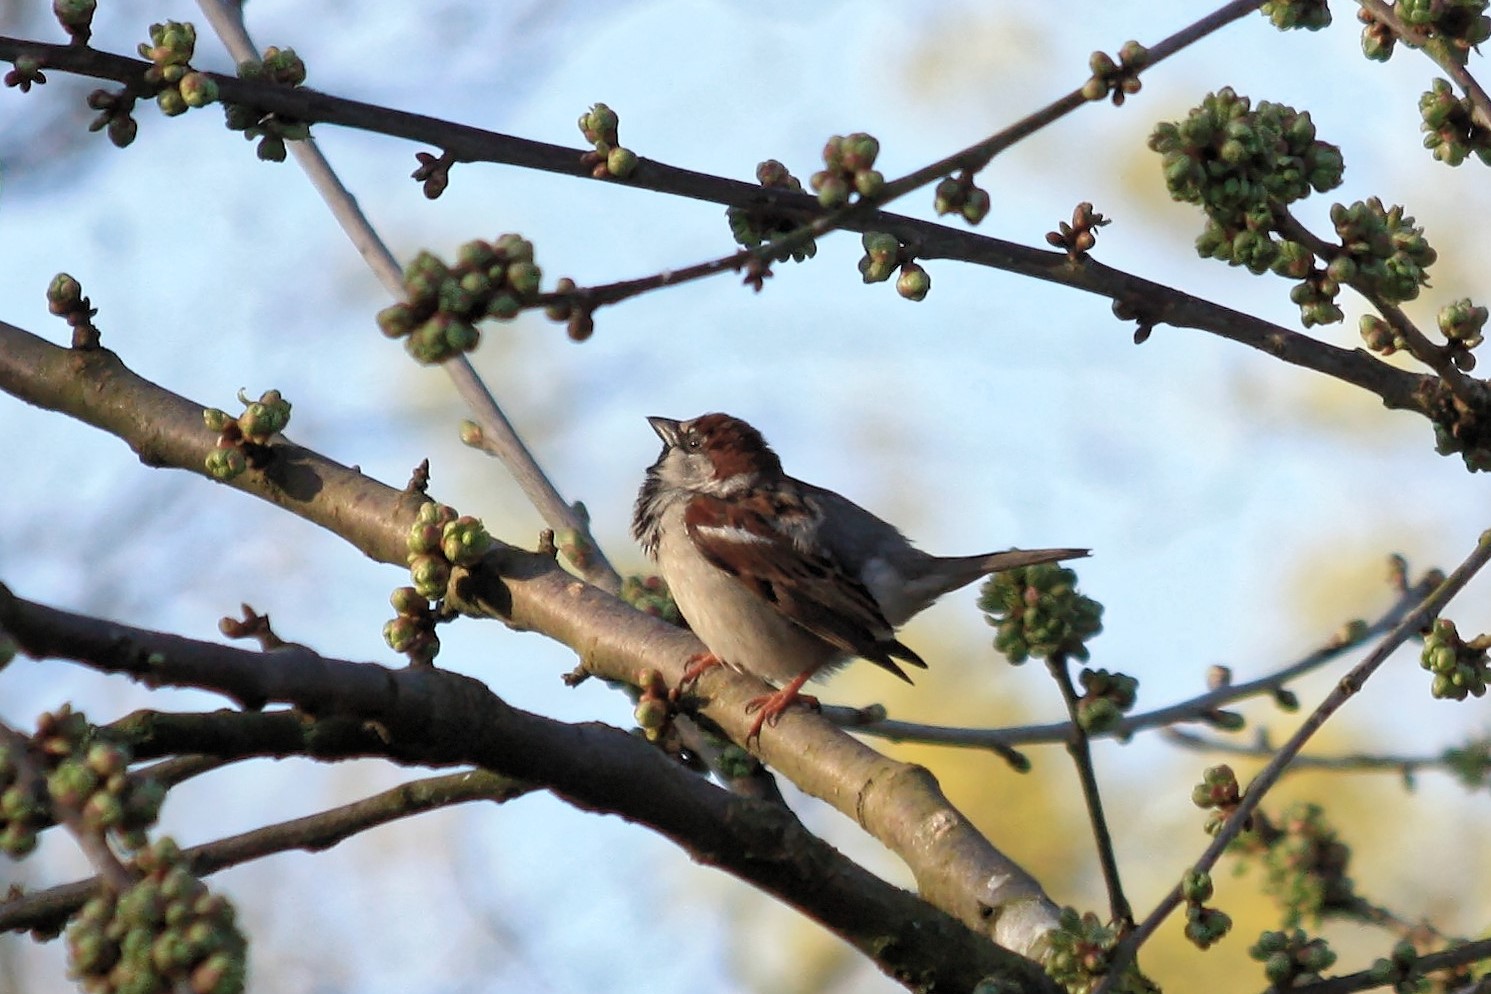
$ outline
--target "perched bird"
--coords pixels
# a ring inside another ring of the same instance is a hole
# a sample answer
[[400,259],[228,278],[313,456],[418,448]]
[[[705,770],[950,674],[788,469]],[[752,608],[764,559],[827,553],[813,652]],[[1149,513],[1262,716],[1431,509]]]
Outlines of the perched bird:
[[1086,556],[1087,549],[1018,550],[963,557],[937,557],[916,549],[897,529],[841,495],[789,477],[759,431],[740,419],[712,412],[685,422],[655,416],[647,419],[664,444],[660,456],[648,470],[634,509],[633,534],[661,571],[684,618],[709,651],[691,659],[682,686],[697,678],[705,669],[723,663],[779,686],[777,692],[753,699],[746,710],[758,713],[747,742],[799,698],[817,703],[799,692],[806,682],[860,656],[911,682],[897,660],[925,669],[925,661],[896,638],[895,630],[944,594],[999,570]]

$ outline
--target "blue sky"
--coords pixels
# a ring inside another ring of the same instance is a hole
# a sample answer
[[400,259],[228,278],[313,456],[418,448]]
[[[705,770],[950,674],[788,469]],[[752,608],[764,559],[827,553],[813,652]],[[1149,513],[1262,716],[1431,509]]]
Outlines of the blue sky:
[[[633,493],[658,444],[642,418],[729,410],[761,427],[793,474],[841,491],[894,520],[931,552],[972,552],[1017,545],[1091,545],[1081,585],[1108,608],[1093,664],[1136,674],[1151,707],[1197,692],[1211,662],[1252,677],[1311,649],[1339,621],[1386,606],[1380,561],[1398,551],[1420,566],[1458,563],[1483,527],[1484,483],[1433,452],[1428,426],[1352,391],[1203,333],[1163,328],[1139,348],[1102,300],[990,270],[931,262],[932,294],[920,305],[858,280],[858,236],[827,237],[812,265],[782,265],[760,295],[725,277],[647,296],[600,314],[595,339],[579,347],[539,319],[487,331],[477,364],[566,497],[583,500],[613,561],[641,566],[626,531]],[[320,90],[576,147],[575,116],[600,99],[620,112],[622,141],[644,157],[745,179],[769,156],[806,178],[827,135],[865,129],[878,135],[887,175],[909,171],[1010,123],[1082,82],[1088,51],[1164,36],[1211,7],[1123,2],[885,4],[692,3],[320,4],[257,0],[247,8],[258,42],[297,48]],[[392,484],[428,455],[438,496],[487,519],[502,539],[531,544],[541,524],[497,466],[454,440],[460,411],[439,372],[414,369],[372,324],[386,298],[293,165],[265,165],[208,110],[167,121],[143,106],[139,141],[123,153],[88,135],[88,152],[36,169],[37,143],[68,140],[67,96],[54,85],[0,96],[0,295],[6,320],[61,342],[65,328],[46,314],[43,290],[54,272],[73,272],[99,308],[104,341],[141,374],[210,406],[276,386],[295,404],[290,437]],[[721,885],[639,831],[532,798],[501,812],[457,812],[386,830],[329,855],[224,875],[229,889],[269,876],[293,907],[324,908],[328,949],[378,933],[369,965],[328,981],[321,964],[287,962],[283,990],[401,990],[445,961],[450,990],[729,989],[723,928],[674,903],[679,894]],[[998,159],[980,179],[995,203],[982,231],[1034,245],[1082,199],[1112,218],[1095,254],[1104,262],[1295,327],[1287,285],[1195,257],[1195,212],[1167,203],[1144,136],[1218,86],[1311,109],[1322,138],[1343,146],[1346,184],[1300,209],[1318,231],[1332,199],[1406,202],[1442,254],[1432,290],[1413,315],[1430,324],[1438,304],[1483,290],[1488,190],[1481,167],[1440,168],[1419,145],[1415,100],[1436,72],[1407,51],[1383,67],[1361,59],[1351,16],[1328,31],[1281,35],[1255,15],[1156,68],[1126,106],[1090,105]],[[378,635],[398,573],[257,502],[189,475],[147,470],[115,439],[0,397],[0,452],[9,466],[0,577],[25,597],[207,639],[242,600],[272,614],[280,633],[336,656],[394,662]],[[446,196],[430,204],[409,179],[415,145],[317,128],[322,147],[401,258],[512,230],[533,239],[546,274],[594,284],[686,265],[730,250],[723,208],[501,167],[458,166]],[[454,626],[440,662],[481,676],[511,703],[570,720],[631,721],[623,698],[600,687],[562,688],[569,651],[492,625]],[[172,804],[167,824],[190,842],[354,798],[398,779],[386,768],[265,764],[246,788],[192,787],[212,809]],[[1483,725],[1478,708],[1431,701],[1415,659],[1405,653],[1354,703],[1384,747],[1428,752]],[[17,663],[6,672],[0,716],[19,724],[67,697],[103,717],[152,703],[146,691],[70,668]],[[109,4],[94,45],[131,52],[153,18],[200,20],[192,4]],[[970,592],[948,597],[908,639],[961,638],[971,654],[988,644]],[[643,913],[690,937],[646,965],[625,954],[640,934],[614,925]],[[980,669],[1030,701],[1032,721],[1054,718],[1060,703],[1034,672]],[[906,716],[932,722],[956,685],[935,663],[920,692],[900,696]],[[264,896],[247,899],[249,925],[288,942],[297,918]],[[1125,783],[1166,750],[1146,742],[1110,754],[1105,773]],[[830,685],[824,698],[858,704],[888,690],[872,673]],[[1468,633],[1488,624],[1482,580],[1453,614]],[[48,878],[79,869],[76,857],[51,843],[37,862]],[[590,881],[581,917],[555,888],[557,879]],[[1354,348],[1356,302],[1328,340]],[[197,66],[229,64],[204,29]],[[336,873],[334,897],[305,883],[324,867]],[[930,217],[930,191],[896,207]],[[217,707],[206,695],[182,695],[174,707]],[[378,878],[354,878],[375,857]]]

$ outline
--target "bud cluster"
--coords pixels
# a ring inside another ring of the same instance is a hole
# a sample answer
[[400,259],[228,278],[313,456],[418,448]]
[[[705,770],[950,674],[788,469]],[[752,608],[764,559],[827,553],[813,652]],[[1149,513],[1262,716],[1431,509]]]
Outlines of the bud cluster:
[[138,45],[139,54],[153,64],[144,74],[145,82],[156,88],[155,95],[160,110],[167,116],[177,116],[192,108],[205,106],[218,100],[218,86],[210,77],[191,69],[189,63],[194,51],[196,35],[194,26],[190,23],[168,21],[151,25],[149,42]]
[[978,225],[987,215],[991,206],[991,199],[988,192],[974,184],[972,173],[966,170],[955,176],[948,176],[940,181],[934,190],[934,209],[939,216],[959,212],[970,225]]
[[1090,653],[1085,642],[1101,632],[1102,605],[1077,591],[1075,572],[1052,562],[1009,570],[990,577],[981,588],[978,606],[985,612],[988,623],[997,629],[993,647],[1016,665],[1031,657],[1049,659],[1059,655],[1086,661]]
[[88,994],[152,994],[187,990],[199,994],[238,994],[245,986],[247,942],[236,924],[234,908],[224,897],[211,893],[203,882],[191,872],[176,843],[165,837],[137,854],[131,867],[140,875],[135,884],[117,894],[106,889],[86,902],[66,932],[71,973]]
[[1093,248],[1096,241],[1097,229],[1110,223],[1110,219],[1095,211],[1092,202],[1081,202],[1074,208],[1070,222],[1059,222],[1058,230],[1046,233],[1047,244],[1066,250],[1069,259],[1075,262]]
[[1330,217],[1341,243],[1342,252],[1332,260],[1326,274],[1334,284],[1353,283],[1394,303],[1416,299],[1420,287],[1428,284],[1428,267],[1436,261],[1437,254],[1424,237],[1423,231],[1399,204],[1387,209],[1377,197],[1347,205],[1332,204]]
[[[260,139],[255,153],[263,161],[282,162],[287,156],[286,141],[307,139],[310,135],[309,123],[266,112],[245,104],[227,104],[226,109],[226,126],[231,130],[242,132],[246,140]],[[246,60],[238,64],[237,73],[240,78],[294,88],[303,84],[307,75],[305,64],[293,50],[269,46],[260,60]]]
[[1391,986],[1396,994],[1416,994],[1429,990],[1429,985],[1418,968],[1419,952],[1411,941],[1405,939],[1396,943],[1389,957],[1376,959],[1368,972],[1369,979],[1375,984],[1381,986]]
[[1486,16],[1487,0],[1397,0],[1388,6],[1408,31],[1400,38],[1394,28],[1380,20],[1364,7],[1357,14],[1364,25],[1361,42],[1365,57],[1377,61],[1388,61],[1398,40],[1411,48],[1436,47],[1447,51],[1449,57],[1463,66],[1469,53],[1491,36],[1491,19]]
[[1149,137],[1149,147],[1160,154],[1166,183],[1172,198],[1201,206],[1211,223],[1198,252],[1261,272],[1272,264],[1279,249],[1234,242],[1240,235],[1250,234],[1266,241],[1275,224],[1274,209],[1340,184],[1343,164],[1338,147],[1319,140],[1309,115],[1265,100],[1254,109],[1250,100],[1225,87],[1207,96],[1183,121],[1160,123]]
[[1067,906],[1061,911],[1057,927],[1047,935],[1047,951],[1042,964],[1052,980],[1072,994],[1090,994],[1102,981],[1108,972],[1113,952],[1120,937],[1116,928],[1102,922],[1092,911],[1081,914]]
[[1482,697],[1486,693],[1488,676],[1491,672],[1486,650],[1491,647],[1491,636],[1483,635],[1469,641],[1464,640],[1459,634],[1453,621],[1445,618],[1438,618],[1424,637],[1420,666],[1433,674],[1431,693],[1433,697],[1440,699],[1464,700],[1467,696]]
[[1093,75],[1085,82],[1081,90],[1082,96],[1088,101],[1098,101],[1110,96],[1114,106],[1121,106],[1128,96],[1138,93],[1142,86],[1139,74],[1149,63],[1149,54],[1146,47],[1134,40],[1129,40],[1120,49],[1117,63],[1103,51],[1094,51],[1089,58],[1089,68]]
[[91,306],[91,301],[83,295],[79,281],[67,273],[59,273],[49,283],[46,293],[49,313],[64,318],[72,330],[72,348],[77,349],[90,349],[99,347],[99,332],[90,319],[97,314],[97,309]]
[[1102,734],[1116,728],[1124,715],[1136,704],[1138,682],[1136,678],[1122,673],[1112,673],[1103,669],[1093,670],[1083,668],[1078,677],[1084,692],[1077,702],[1076,715],[1078,723],[1090,735]]
[[97,88],[89,94],[86,100],[88,108],[100,112],[89,124],[89,132],[107,129],[107,135],[112,144],[119,148],[127,147],[134,141],[138,131],[138,124],[132,115],[137,96],[126,88],[115,92]]
[[397,615],[385,623],[383,630],[384,641],[396,652],[408,656],[414,665],[428,665],[439,652],[440,642],[435,632],[436,616],[428,600],[414,586],[397,587],[390,596],[390,602]]
[[21,93],[28,93],[33,85],[45,85],[47,78],[43,70],[44,62],[38,55],[22,54],[15,58],[11,69],[6,72],[3,78],[3,86],[10,88],[18,88]]
[[429,251],[421,251],[404,271],[405,300],[381,310],[376,318],[383,333],[390,338],[405,338],[405,350],[420,363],[434,364],[475,348],[481,339],[475,323],[483,319],[512,320],[538,296],[542,270],[534,263],[533,244],[517,234],[504,234],[492,242],[476,239],[459,247],[456,265],[449,266]]
[[437,600],[444,597],[452,566],[470,566],[475,564],[492,548],[493,540],[480,520],[468,515],[460,515],[451,507],[429,500],[420,509],[407,539],[407,561],[410,566],[415,588],[421,596],[429,600]]
[[862,244],[866,254],[858,261],[858,268],[865,283],[883,282],[899,269],[896,285],[897,292],[904,298],[914,301],[922,301],[930,290],[930,275],[913,259],[911,254],[893,234],[872,231],[862,234]]
[[1199,949],[1205,950],[1225,936],[1231,929],[1232,921],[1229,915],[1219,909],[1205,904],[1213,896],[1214,888],[1210,873],[1192,867],[1184,873],[1180,888],[1186,911],[1185,938]]
[[1321,981],[1323,972],[1332,966],[1338,958],[1323,938],[1310,939],[1300,928],[1289,931],[1266,931],[1260,934],[1257,943],[1248,950],[1249,956],[1263,964],[1265,977],[1273,989],[1281,991],[1292,987],[1316,984]]
[[1205,827],[1207,834],[1216,835],[1241,802],[1242,792],[1234,771],[1228,764],[1220,764],[1204,770],[1202,782],[1193,787],[1191,798],[1193,804],[1209,812]]
[[238,394],[238,401],[244,405],[244,412],[234,418],[218,408],[208,408],[203,411],[203,422],[209,430],[217,432],[219,436],[215,447],[206,458],[205,463],[208,474],[219,481],[231,480],[251,466],[261,468],[267,461],[269,440],[274,435],[283,431],[290,419],[291,405],[278,390],[271,389],[263,393],[258,401],[250,401],[241,389]]
[[656,670],[648,669],[641,674],[640,686],[641,691],[634,709],[634,717],[645,738],[650,742],[657,743],[664,737],[673,714],[673,708],[668,689],[660,674]]
[[[84,830],[108,835],[124,850],[145,846],[145,831],[155,824],[166,790],[154,779],[128,773],[133,754],[127,745],[101,736],[82,714],[65,705],[59,711],[42,715],[24,756],[16,753],[20,743],[0,746],[0,850],[17,859],[35,848],[38,832],[56,821],[60,811],[76,815]],[[35,772],[26,776],[27,765]]]
[[1261,7],[1262,13],[1270,19],[1275,26],[1281,30],[1286,30],[1303,28],[1312,31],[1323,29],[1331,24],[1332,17],[1327,0],[1266,0]]
[[[737,207],[726,208],[727,220],[736,243],[751,249],[766,241],[793,231],[801,226],[800,220],[789,214],[773,210],[767,205],[743,208]],[[770,159],[757,164],[756,177],[763,188],[782,190],[794,193],[804,193],[802,183],[779,161]],[[816,242],[811,238],[775,252],[771,258],[778,263],[790,259],[799,262],[816,255]]]
[[813,174],[809,185],[817,193],[820,205],[833,210],[846,204],[854,193],[866,198],[877,196],[884,184],[884,176],[873,167],[880,148],[879,143],[873,136],[865,133],[855,133],[848,136],[832,136],[825,145],[822,155],[826,168]]
[[1184,927],[1185,938],[1199,949],[1206,950],[1226,935],[1232,927],[1232,920],[1227,913],[1217,908],[1207,906],[1199,902],[1187,901],[1186,906],[1186,923]]
[[664,580],[658,575],[628,575],[623,580],[619,598],[637,610],[675,625],[682,625],[683,619]]
[[1323,809],[1315,803],[1296,802],[1285,811],[1277,827],[1263,826],[1250,841],[1262,850],[1263,892],[1281,903],[1285,927],[1294,928],[1305,920],[1318,921],[1323,914],[1350,910],[1359,903],[1348,873],[1351,851],[1325,819]]
[[1420,96],[1421,130],[1425,133],[1424,144],[1433,154],[1434,158],[1451,166],[1458,166],[1473,154],[1485,165],[1491,165],[1491,130],[1476,121],[1473,105],[1468,96],[1457,98],[1449,82],[1443,79],[1435,79],[1431,89]]
[[620,145],[618,134],[619,117],[610,107],[602,102],[593,105],[587,113],[581,115],[577,123],[586,140],[594,146],[594,150],[582,155],[582,164],[592,167],[592,174],[596,179],[613,178],[626,178],[634,172],[639,162],[635,153]]

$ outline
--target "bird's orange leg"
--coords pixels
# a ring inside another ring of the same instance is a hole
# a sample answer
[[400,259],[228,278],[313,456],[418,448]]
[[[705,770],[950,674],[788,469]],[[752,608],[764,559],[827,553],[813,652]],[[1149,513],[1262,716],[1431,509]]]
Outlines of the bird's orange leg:
[[676,702],[688,688],[710,669],[724,665],[724,661],[712,653],[706,652],[691,656],[687,662],[686,668],[675,688],[670,693],[670,699]]
[[817,672],[815,668],[804,671],[783,687],[771,694],[759,696],[749,701],[745,709],[747,713],[757,712],[757,716],[746,738],[747,746],[753,740],[759,740],[763,724],[775,725],[783,712],[794,703],[800,701],[815,709],[820,707],[817,697],[800,693],[801,687]]

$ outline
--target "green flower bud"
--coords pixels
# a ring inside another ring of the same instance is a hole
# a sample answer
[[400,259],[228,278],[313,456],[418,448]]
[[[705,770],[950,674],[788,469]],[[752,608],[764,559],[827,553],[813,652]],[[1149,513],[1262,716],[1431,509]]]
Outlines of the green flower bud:
[[823,207],[833,209],[841,206],[848,202],[851,191],[850,183],[842,174],[823,171],[814,174],[811,181],[812,188],[818,193],[818,200]]
[[260,141],[256,148],[256,155],[261,161],[283,162],[287,155],[285,143],[281,138],[275,135],[266,135]]
[[930,290],[930,277],[923,268],[913,262],[908,262],[902,266],[900,275],[896,283],[897,292],[904,298],[914,301],[922,301]]
[[634,172],[638,164],[637,156],[629,149],[618,146],[607,152],[606,165],[607,172],[612,176],[619,178],[626,178]]
[[433,555],[423,555],[414,558],[410,564],[410,572],[414,587],[419,594],[429,600],[438,600],[444,597],[450,578],[450,564],[441,557]]
[[956,178],[949,176],[940,181],[934,191],[934,209],[939,216],[954,212],[961,209],[966,197],[965,187]]
[[522,304],[518,297],[511,293],[501,293],[493,296],[487,305],[485,312],[487,316],[503,321],[515,319],[522,309]]
[[828,139],[822,152],[822,158],[830,172],[840,172],[844,169],[843,156],[843,147],[845,140],[843,136],[834,135]]
[[883,232],[865,232],[862,237],[862,245],[870,258],[876,262],[893,261],[901,247],[899,240],[894,235]]
[[880,192],[884,184],[884,177],[879,171],[871,169],[862,169],[854,173],[853,179],[855,190],[863,197],[874,197]]
[[458,512],[452,507],[436,501],[427,501],[420,506],[416,519],[419,524],[434,524],[443,528],[447,524],[456,520],[459,516]]
[[266,49],[262,65],[264,73],[272,78],[274,82],[284,85],[299,86],[305,81],[307,74],[306,65],[292,48],[280,49],[274,45]]
[[402,654],[408,651],[415,641],[422,633],[422,627],[410,617],[401,615],[386,622],[383,627],[382,633],[386,643],[394,652]]
[[1086,100],[1092,102],[1101,101],[1107,97],[1111,89],[1111,85],[1107,78],[1096,76],[1092,76],[1084,83],[1081,89],[1081,96]]
[[1187,902],[1196,903],[1205,902],[1213,896],[1214,888],[1210,875],[1204,871],[1193,869],[1188,869],[1183,876],[1181,888],[1183,897]]
[[669,710],[666,701],[656,697],[643,697],[638,703],[634,711],[634,718],[639,726],[645,730],[652,732],[659,730],[666,724]]
[[49,313],[60,316],[83,306],[82,288],[78,280],[66,273],[59,273],[51,280],[46,292]]
[[214,448],[205,458],[205,468],[209,476],[220,481],[228,481],[241,474],[247,469],[247,460],[242,450],[236,446]]
[[493,544],[493,540],[480,520],[470,516],[462,516],[444,527],[441,550],[445,558],[458,565],[473,565],[481,559]]
[[96,742],[89,748],[85,760],[89,768],[100,777],[107,778],[126,769],[130,759],[129,750],[110,742]]
[[[508,267],[506,275],[507,285],[521,298],[527,298],[538,292],[541,280],[541,270],[530,261],[517,261]],[[569,287],[573,288],[572,280]]]
[[390,603],[398,614],[402,616],[418,616],[428,610],[428,602],[413,587],[405,586],[394,589],[390,597]]
[[218,101],[219,95],[218,86],[214,80],[199,71],[184,74],[178,85],[178,89],[187,106],[199,108]]
[[167,116],[176,116],[182,114],[189,108],[179,89],[162,89],[157,95],[156,100],[158,105],[163,114]]
[[977,225],[987,216],[991,207],[991,199],[988,192],[978,187],[973,187],[968,191],[966,199],[961,209],[961,213],[970,224]]
[[445,324],[444,330],[445,346],[448,354],[468,352],[476,348],[480,340],[480,334],[477,328],[467,321],[453,320]]
[[124,819],[124,807],[119,798],[107,793],[99,792],[91,795],[84,804],[81,812],[85,822],[100,829],[109,829],[121,825]]
[[413,310],[407,303],[399,302],[379,311],[376,319],[382,333],[389,338],[399,338],[409,334],[418,323]]
[[855,133],[846,137],[840,145],[840,161],[843,171],[854,173],[869,170],[874,164],[880,150],[879,141],[867,133]]
[[0,827],[0,851],[15,859],[19,859],[31,853],[36,847],[38,840],[37,833],[33,827],[21,822],[11,821]]

